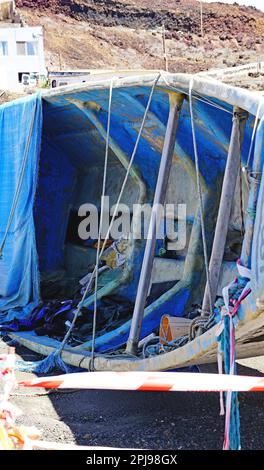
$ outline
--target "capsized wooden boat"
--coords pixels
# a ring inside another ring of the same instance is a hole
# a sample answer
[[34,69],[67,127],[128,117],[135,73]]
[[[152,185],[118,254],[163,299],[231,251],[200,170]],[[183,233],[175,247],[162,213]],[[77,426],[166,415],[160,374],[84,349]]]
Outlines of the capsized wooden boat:
[[[129,318],[109,331],[97,331],[94,366],[96,370],[166,370],[189,365],[215,361],[217,345],[216,336],[217,324],[184,345],[171,351],[145,358],[131,354],[137,342],[159,328],[161,317],[165,314],[180,318],[188,315],[194,305],[206,304],[206,278],[194,148],[193,125],[199,161],[199,175],[202,191],[206,242],[209,254],[217,253],[220,245],[215,246],[216,228],[220,215],[225,179],[231,173],[235,181],[231,203],[231,215],[227,217],[227,234],[223,233],[221,243],[225,250],[219,256],[221,268],[215,288],[215,296],[221,297],[223,288],[237,276],[237,258],[251,270],[251,292],[240,305],[236,325],[237,358],[264,354],[263,343],[264,309],[263,299],[264,255],[262,238],[264,220],[262,216],[264,192],[262,173],[264,153],[264,100],[262,95],[227,85],[202,76],[151,72],[137,75],[116,74],[102,78],[93,77],[88,83],[43,92],[40,98],[43,123],[39,137],[41,141],[37,173],[31,189],[34,199],[34,232],[36,236],[36,256],[27,261],[36,263],[37,272],[28,279],[28,294],[23,297],[1,293],[0,311],[7,314],[18,308],[25,312],[30,304],[39,300],[38,275],[40,271],[42,280],[63,279],[69,293],[74,280],[87,274],[87,266],[95,263],[96,249],[77,245],[71,231],[75,223],[74,214],[83,203],[92,203],[100,209],[109,101],[109,86],[113,86],[109,148],[109,158],[106,193],[110,195],[110,205],[116,203],[140,129],[150,94],[154,90],[145,124],[121,202],[128,205],[132,213],[133,204],[160,202],[165,188],[167,202],[175,205],[185,203],[187,210],[187,245],[172,255],[166,245],[166,240],[131,240],[126,255],[126,262],[121,266],[114,266],[99,278],[98,300],[111,295],[137,305]],[[27,331],[9,335],[30,349],[47,356],[61,344],[54,339]],[[66,346],[62,353],[63,360],[69,364],[89,369],[92,344],[89,339],[76,347]],[[239,155],[240,162],[237,168],[244,167],[245,171],[234,174],[226,171],[228,156],[231,163]],[[4,109],[7,115],[12,106],[18,114],[24,103],[18,102]],[[9,268],[7,261],[1,275],[6,287]],[[94,294],[86,298],[85,307],[93,306]],[[192,99],[193,120],[190,111],[190,83],[192,83]],[[166,186],[166,170],[169,170],[169,182]],[[150,289],[145,290],[151,273]],[[179,224],[179,219],[175,216],[174,224]],[[241,225],[244,217],[245,234]],[[244,128],[239,127],[243,120]]]

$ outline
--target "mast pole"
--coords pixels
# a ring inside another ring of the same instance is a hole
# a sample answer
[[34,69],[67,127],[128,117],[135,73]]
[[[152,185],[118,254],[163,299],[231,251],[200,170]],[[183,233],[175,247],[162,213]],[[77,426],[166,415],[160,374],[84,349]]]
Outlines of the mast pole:
[[139,282],[132,320],[129,338],[127,344],[126,351],[133,354],[137,353],[144,312],[145,305],[151,282],[151,278],[156,241],[157,231],[160,224],[160,215],[157,206],[164,205],[165,201],[170,171],[175,147],[176,136],[178,125],[180,112],[184,96],[179,93],[169,93],[170,103],[170,109],[166,132],[155,193],[148,234]]
[[233,201],[234,201],[235,190],[240,166],[240,158],[243,141],[246,122],[248,115],[248,113],[238,107],[234,107],[233,112],[233,123],[229,149],[226,165],[219,208],[212,250],[209,267],[209,273],[210,285],[206,284],[202,308],[203,315],[210,310],[210,291],[211,293],[212,306],[214,305],[217,293],[221,268],[224,254]]

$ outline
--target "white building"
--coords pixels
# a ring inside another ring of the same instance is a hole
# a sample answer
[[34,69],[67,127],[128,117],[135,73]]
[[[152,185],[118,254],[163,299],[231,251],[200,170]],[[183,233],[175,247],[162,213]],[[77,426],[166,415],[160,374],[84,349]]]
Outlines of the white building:
[[0,0],[0,21],[6,20],[13,19],[15,14],[15,1],[13,0]]
[[43,31],[42,27],[20,27],[17,25],[10,24],[10,27],[1,27],[1,21],[0,24],[0,88],[16,88],[21,81],[23,73],[39,73],[42,75],[46,75],[44,48]]

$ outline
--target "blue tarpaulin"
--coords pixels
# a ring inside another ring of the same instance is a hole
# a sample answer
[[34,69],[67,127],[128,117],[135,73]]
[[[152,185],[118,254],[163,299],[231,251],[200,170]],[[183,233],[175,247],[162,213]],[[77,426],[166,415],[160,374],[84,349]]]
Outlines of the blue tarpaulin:
[[[42,124],[42,100],[39,95],[20,100],[16,104],[10,103],[0,107],[0,202],[0,245],[5,241],[0,262],[0,312],[9,312],[9,319],[13,316],[15,309],[25,313],[33,307],[39,300],[38,263],[38,258],[36,248],[33,209],[37,180]],[[10,222],[10,227],[7,234],[7,229]],[[12,207],[14,211],[12,218]]]

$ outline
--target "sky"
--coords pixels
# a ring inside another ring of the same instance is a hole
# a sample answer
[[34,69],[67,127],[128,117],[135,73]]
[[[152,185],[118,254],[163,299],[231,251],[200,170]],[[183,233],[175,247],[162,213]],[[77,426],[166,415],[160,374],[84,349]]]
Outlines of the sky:
[[[264,0],[236,0],[237,3],[242,5],[253,6],[263,11],[264,11]],[[223,3],[234,3],[234,0],[217,0],[220,1]],[[202,0],[209,3],[211,3],[214,1],[218,1],[216,0]]]

